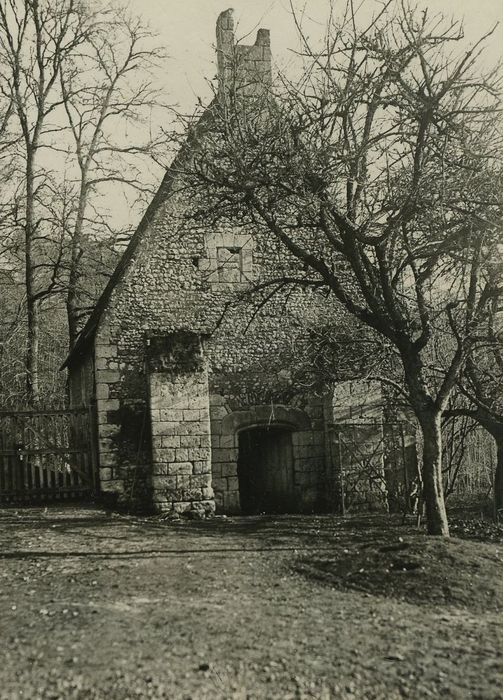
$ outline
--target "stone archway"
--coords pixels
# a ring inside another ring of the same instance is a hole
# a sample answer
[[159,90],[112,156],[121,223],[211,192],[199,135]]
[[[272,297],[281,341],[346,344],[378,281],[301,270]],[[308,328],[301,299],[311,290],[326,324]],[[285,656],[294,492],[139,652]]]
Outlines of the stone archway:
[[[295,451],[300,449],[294,445],[295,437],[311,429],[311,419],[303,410],[289,406],[269,404],[254,406],[234,411],[212,422],[213,439],[212,462],[213,480],[218,506],[223,512],[294,512],[296,508],[294,477]],[[253,451],[260,463],[255,460],[255,471],[253,471]],[[263,494],[259,493],[261,482]]]
[[242,430],[262,426],[282,426],[290,428],[292,430],[309,430],[311,427],[311,421],[307,414],[302,410],[294,407],[290,407],[282,405],[259,405],[245,409],[235,411],[226,415],[222,420],[221,428],[222,434],[229,435],[236,435]]
[[[248,490],[243,482],[242,456],[244,452],[245,462],[249,462],[250,450],[260,453],[266,463],[275,462],[280,468],[276,481],[272,478],[266,481],[264,489],[270,493],[265,505],[272,512],[297,512],[310,509],[317,497],[317,474],[321,474],[324,459],[320,451],[324,449],[322,427],[317,427],[318,433],[313,433],[313,416],[303,409],[277,404],[258,405],[240,409],[228,413],[228,405],[223,397],[212,395],[210,402],[212,445],[212,480],[217,508],[220,513],[236,514],[244,512],[265,511],[263,503],[261,508],[253,486]],[[250,448],[246,453],[246,439]],[[247,490],[244,500],[241,495]],[[315,435],[319,442],[314,444]],[[260,477],[260,469],[256,476]]]

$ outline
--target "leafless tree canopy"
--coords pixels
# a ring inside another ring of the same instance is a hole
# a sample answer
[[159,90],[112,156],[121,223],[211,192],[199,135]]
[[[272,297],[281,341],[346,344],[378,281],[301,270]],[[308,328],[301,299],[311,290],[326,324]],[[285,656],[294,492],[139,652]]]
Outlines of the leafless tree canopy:
[[[80,327],[110,269],[117,241],[129,234],[114,222],[109,203],[110,197],[133,195],[133,201],[150,195],[153,183],[146,178],[144,163],[159,146],[151,116],[160,107],[161,97],[155,86],[155,71],[163,57],[150,30],[120,7],[98,6],[77,0],[1,0],[0,5],[0,203],[0,251],[9,322],[1,328],[5,351],[14,328],[21,332],[17,339],[27,346],[23,372],[16,372],[16,400],[36,403],[53,380],[39,366],[48,315],[61,314],[66,306],[66,330],[61,326],[69,340],[59,344],[53,364],[57,366],[68,343],[72,347]],[[20,375],[24,376],[25,389],[21,390]],[[22,338],[21,326],[26,329],[26,342]]]
[[404,3],[390,1],[370,22],[362,23],[349,2],[343,15],[332,14],[321,48],[314,47],[297,24],[303,41],[303,71],[295,82],[283,76],[276,94],[263,86],[244,90],[238,67],[233,74],[238,77],[217,95],[208,115],[194,129],[199,151],[185,174],[187,186],[200,197],[200,213],[233,219],[245,217],[269,232],[304,272],[287,282],[325,286],[351,314],[386,338],[400,362],[401,373],[396,384],[414,409],[425,438],[424,477],[430,532],[448,533],[442,494],[440,418],[487,316],[491,301],[500,294],[500,282],[488,261],[499,255],[501,208],[501,74],[499,69],[485,69],[481,59],[486,37],[466,49],[461,26],[411,9]]

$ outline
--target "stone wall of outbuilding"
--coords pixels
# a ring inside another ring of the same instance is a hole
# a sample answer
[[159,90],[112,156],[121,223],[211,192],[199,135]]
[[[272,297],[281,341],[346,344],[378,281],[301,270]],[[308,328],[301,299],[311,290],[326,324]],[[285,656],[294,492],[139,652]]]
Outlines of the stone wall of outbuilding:
[[[169,192],[151,216],[100,317],[93,340],[80,358],[74,357],[70,366],[72,401],[76,404],[95,398],[96,406],[101,490],[127,503],[160,509],[193,507],[197,499],[186,496],[198,488],[200,502],[209,501],[212,487],[219,510],[238,513],[240,505],[236,470],[238,429],[228,417],[244,411],[255,411],[258,416],[266,405],[272,412],[293,409],[305,415],[305,422],[291,424],[296,489],[300,511],[318,507],[324,491],[326,448],[323,402],[314,386],[297,382],[297,368],[306,361],[310,327],[326,321],[330,313],[337,320],[337,306],[314,289],[287,286],[262,305],[263,296],[245,294],[253,284],[299,272],[298,263],[279,247],[272,236],[249,225],[235,226],[196,222],[192,216],[193,202],[184,191],[183,182],[175,175],[169,183]],[[170,376],[168,370],[152,370],[152,342],[185,333],[201,339],[208,380]],[[234,47],[230,13],[220,16],[218,45],[221,79],[234,52],[241,62],[242,70],[259,72],[262,83],[270,80],[270,51],[268,33],[261,31],[252,47]],[[164,422],[159,411],[169,411],[170,392],[180,392],[185,402],[181,417]],[[192,410],[201,412],[195,421],[201,445],[189,445],[189,433],[185,434],[184,419]],[[205,380],[209,388],[211,430],[208,434],[200,390]],[[212,479],[208,479],[209,446],[211,442]],[[182,459],[187,449],[204,452]]]
[[325,459],[325,424],[322,399],[313,399],[302,409],[290,406],[272,404],[251,406],[234,411],[224,396],[212,395],[210,399],[213,486],[217,508],[222,512],[231,513],[240,513],[239,485],[237,465],[238,461],[239,432],[254,427],[281,426],[291,431],[293,458],[293,476],[295,492],[295,504],[297,512],[311,512],[327,506],[324,496],[326,466]]
[[205,515],[213,513],[215,508],[211,471],[209,396],[207,368],[199,337],[191,333],[184,332],[150,339],[148,350],[148,374],[150,421],[152,445],[151,488],[153,505],[156,511],[178,513],[190,510]]

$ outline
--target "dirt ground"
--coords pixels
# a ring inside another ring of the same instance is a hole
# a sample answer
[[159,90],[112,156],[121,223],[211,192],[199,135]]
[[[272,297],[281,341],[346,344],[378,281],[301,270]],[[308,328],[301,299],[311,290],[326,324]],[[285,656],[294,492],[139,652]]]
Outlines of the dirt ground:
[[[372,700],[439,698],[503,699],[503,547],[501,541],[477,542],[472,539],[432,540],[391,518],[370,517],[296,516],[221,519],[172,523],[130,516],[112,515],[93,507],[54,507],[47,509],[0,510],[0,635],[1,639],[0,698],[85,699],[168,698],[178,699],[249,698]],[[470,537],[470,527],[459,526],[458,532]]]

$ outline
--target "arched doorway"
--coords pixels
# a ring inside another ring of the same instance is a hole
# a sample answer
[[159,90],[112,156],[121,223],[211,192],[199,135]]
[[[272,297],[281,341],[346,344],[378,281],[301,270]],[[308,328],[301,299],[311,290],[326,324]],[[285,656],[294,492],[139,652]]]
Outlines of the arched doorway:
[[238,475],[241,509],[244,514],[295,512],[293,455],[291,429],[280,426],[262,426],[249,428],[241,431],[238,436],[239,449],[237,470]]

